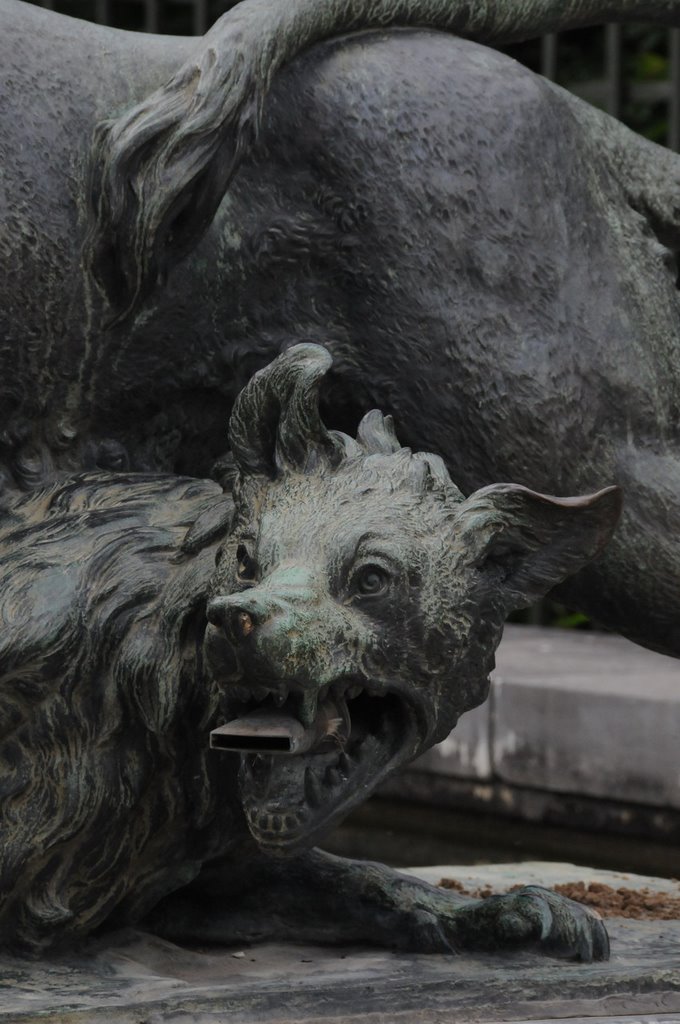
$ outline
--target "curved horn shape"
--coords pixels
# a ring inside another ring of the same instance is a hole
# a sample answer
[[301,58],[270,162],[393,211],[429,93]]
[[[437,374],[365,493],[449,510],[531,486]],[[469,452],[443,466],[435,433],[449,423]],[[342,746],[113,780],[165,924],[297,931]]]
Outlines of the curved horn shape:
[[230,418],[229,439],[234,458],[241,475],[265,475],[272,478],[281,473],[292,470],[307,473],[320,469],[324,465],[334,469],[342,459],[344,450],[341,441],[325,428],[319,414],[319,384],[332,365],[332,358],[326,349],[318,345],[306,343],[290,348],[269,365],[255,374],[237,398]]

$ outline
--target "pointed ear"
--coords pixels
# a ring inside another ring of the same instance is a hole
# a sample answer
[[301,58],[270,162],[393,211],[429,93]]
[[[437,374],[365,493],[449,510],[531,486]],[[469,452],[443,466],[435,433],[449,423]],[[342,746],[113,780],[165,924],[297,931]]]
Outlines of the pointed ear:
[[599,554],[611,537],[621,514],[622,493],[619,487],[609,487],[594,494],[580,497],[561,498],[540,494],[519,485],[497,484],[478,490],[460,505],[457,516],[460,542],[472,552],[474,563],[502,589],[508,611],[528,606],[570,575],[580,569]]

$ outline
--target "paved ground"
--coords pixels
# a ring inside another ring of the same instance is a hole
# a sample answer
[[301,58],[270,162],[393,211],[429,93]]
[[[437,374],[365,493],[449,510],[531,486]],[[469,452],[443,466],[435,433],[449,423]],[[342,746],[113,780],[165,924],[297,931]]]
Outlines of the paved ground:
[[[582,965],[529,955],[413,956],[366,949],[334,950],[299,946],[263,945],[245,949],[183,949],[139,932],[118,933],[113,943],[92,945],[86,955],[37,963],[7,959],[0,961],[0,1021],[15,1024],[242,1024],[432,1024],[476,1022],[545,1021],[634,1022],[680,1024],[680,921],[613,921],[609,922],[613,954],[609,964]],[[669,881],[586,871],[573,866],[533,864],[484,867],[441,866],[422,872],[430,879],[454,875],[471,887],[488,884],[500,890],[517,881],[570,881],[586,879],[668,889]]]

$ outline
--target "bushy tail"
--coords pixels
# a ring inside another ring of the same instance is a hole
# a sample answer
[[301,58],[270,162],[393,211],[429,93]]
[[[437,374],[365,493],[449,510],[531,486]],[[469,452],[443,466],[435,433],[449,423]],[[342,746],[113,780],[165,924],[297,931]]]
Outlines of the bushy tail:
[[641,20],[680,25],[680,0],[244,0],[215,24],[197,45],[196,53],[165,85],[122,116],[99,125],[94,138],[90,182],[91,219],[86,248],[87,269],[120,320],[132,313],[154,288],[167,269],[192,250],[208,228],[238,166],[256,138],[266,95],[276,71],[311,44],[350,31],[391,26],[415,26],[446,30],[477,41],[498,45],[561,29],[608,21]]

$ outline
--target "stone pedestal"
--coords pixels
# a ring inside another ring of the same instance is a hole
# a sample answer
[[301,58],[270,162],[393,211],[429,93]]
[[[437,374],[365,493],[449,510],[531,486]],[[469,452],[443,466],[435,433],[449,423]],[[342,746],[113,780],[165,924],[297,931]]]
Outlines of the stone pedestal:
[[[0,1021],[15,1024],[228,1024],[321,1024],[440,1024],[472,1022],[586,1020],[680,1022],[680,921],[633,921],[609,919],[613,958],[607,963],[585,965],[526,954],[508,955],[415,956],[368,949],[327,949],[305,946],[263,945],[245,949],[184,949],[140,932],[130,931],[91,945],[83,954],[34,963],[6,958],[0,961]],[[519,879],[553,885],[558,881],[598,880],[612,885],[643,886],[680,895],[680,885],[665,880],[590,871],[572,866],[535,863],[484,868],[438,867],[415,871],[432,882],[446,876],[460,880],[470,891],[483,886],[502,892]]]

